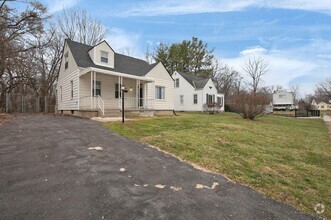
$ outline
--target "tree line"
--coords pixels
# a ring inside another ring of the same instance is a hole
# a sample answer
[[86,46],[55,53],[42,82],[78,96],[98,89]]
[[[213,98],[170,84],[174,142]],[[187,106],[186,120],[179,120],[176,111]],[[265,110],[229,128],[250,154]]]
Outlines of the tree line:
[[[0,3],[0,43],[1,47],[0,54],[0,111],[4,111],[6,106],[6,95],[11,94],[19,94],[40,97],[40,108],[43,109],[49,104],[47,100],[55,101],[55,86],[58,75],[64,42],[66,38],[89,45],[94,45],[105,39],[108,35],[108,30],[101,22],[90,16],[83,10],[63,10],[57,17],[52,17],[48,14],[46,6],[37,1],[25,1],[5,0]],[[244,118],[253,119],[264,114],[264,106],[271,102],[269,94],[273,92],[274,88],[262,86],[264,76],[269,72],[270,66],[268,62],[261,57],[251,56],[242,67],[233,68],[217,59],[214,54],[214,48],[210,48],[206,42],[196,37],[173,43],[160,42],[151,53],[147,49],[146,56],[146,62],[162,62],[165,67],[171,74],[176,71],[181,71],[201,77],[211,77],[220,92],[225,94],[226,108],[236,112]],[[317,86],[314,96],[324,99],[330,99],[331,84],[330,79]],[[290,87],[295,95],[298,91],[298,87]],[[15,99],[14,95],[9,98]],[[33,101],[28,104],[33,105]]]
[[[52,17],[48,14],[47,9],[44,5],[36,1],[11,1],[3,0],[0,5],[0,43],[1,47],[0,54],[0,111],[4,111],[9,98],[12,104],[12,111],[17,111],[18,106],[14,106],[17,100],[26,97],[40,97],[39,109],[38,112],[47,109],[47,105],[55,103],[55,87],[58,75],[61,60],[64,41],[67,38],[89,45],[93,45],[103,40],[107,36],[108,30],[101,22],[89,16],[85,10],[63,10],[57,17]],[[29,99],[27,104],[31,107],[35,107],[36,103],[33,99]]]

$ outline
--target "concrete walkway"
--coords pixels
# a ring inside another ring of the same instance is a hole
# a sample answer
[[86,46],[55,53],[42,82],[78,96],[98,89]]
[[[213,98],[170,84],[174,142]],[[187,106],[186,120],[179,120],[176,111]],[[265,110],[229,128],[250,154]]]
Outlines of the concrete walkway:
[[314,219],[314,217],[305,214],[292,207],[269,198],[247,187],[230,182],[222,176],[203,172],[173,157],[148,146],[112,133],[98,122],[74,117],[38,115],[20,115],[3,124],[0,128],[0,216],[1,220],[10,219],[144,219],[266,219]]

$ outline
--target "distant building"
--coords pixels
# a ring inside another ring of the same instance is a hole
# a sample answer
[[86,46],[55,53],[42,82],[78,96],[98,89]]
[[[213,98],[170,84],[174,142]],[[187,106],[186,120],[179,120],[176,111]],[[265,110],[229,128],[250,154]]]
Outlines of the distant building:
[[276,110],[294,110],[295,108],[294,101],[294,97],[293,93],[290,92],[280,91],[273,94],[272,105],[273,103],[273,109]]
[[315,109],[320,110],[331,110],[331,100],[328,101],[330,102],[317,100],[315,101],[314,99],[311,104],[312,104],[312,107],[313,105]]

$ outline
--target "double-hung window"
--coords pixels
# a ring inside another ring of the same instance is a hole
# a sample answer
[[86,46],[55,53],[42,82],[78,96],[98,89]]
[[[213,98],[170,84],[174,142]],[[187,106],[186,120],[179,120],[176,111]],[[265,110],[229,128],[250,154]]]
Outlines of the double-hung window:
[[[93,92],[93,96],[99,96],[97,95],[101,96],[101,81],[94,81],[93,79],[93,89],[92,87]],[[95,88],[94,90],[94,86],[95,84]]]
[[69,52],[65,53],[64,57],[65,65],[65,69],[69,68],[68,67],[68,53]]
[[71,100],[73,98],[74,94],[73,84],[73,80],[70,81],[71,93]]
[[102,51],[101,52],[101,62],[106,63],[108,63],[108,52]]
[[115,98],[121,98],[121,85],[117,83],[115,83]]
[[193,104],[197,104],[198,102],[198,96],[199,95],[195,94],[193,96]]
[[155,89],[155,98],[158,99],[162,100],[165,99],[165,87],[160,86],[156,86]]
[[179,78],[178,78],[176,79],[175,80],[175,88],[179,88]]
[[180,95],[180,104],[183,105],[184,103],[184,95]]

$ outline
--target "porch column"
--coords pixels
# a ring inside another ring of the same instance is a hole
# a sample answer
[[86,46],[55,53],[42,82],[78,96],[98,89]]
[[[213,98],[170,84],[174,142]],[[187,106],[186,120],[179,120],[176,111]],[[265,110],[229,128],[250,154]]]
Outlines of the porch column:
[[90,93],[90,100],[91,110],[93,107],[93,99],[92,101],[93,97],[93,89],[92,91],[93,87],[93,71],[91,71],[91,75],[90,79],[91,77],[90,81],[91,80],[90,84],[91,88]]
[[93,90],[94,88],[94,92],[93,103],[95,109],[96,106],[96,102],[95,98],[96,94],[96,72],[94,72],[94,85]]
[[147,101],[148,103],[147,97],[148,99],[147,94],[147,84],[145,81],[144,85],[143,89],[144,87],[144,97],[143,95],[144,103],[143,101],[144,105],[144,108],[148,108],[148,104]]
[[138,81],[138,89],[137,93],[138,99],[137,97],[138,102],[137,103],[137,107],[140,108],[140,100],[141,102],[140,98],[140,94],[141,96],[140,91],[140,87],[141,89],[140,83],[140,79],[136,80]]

